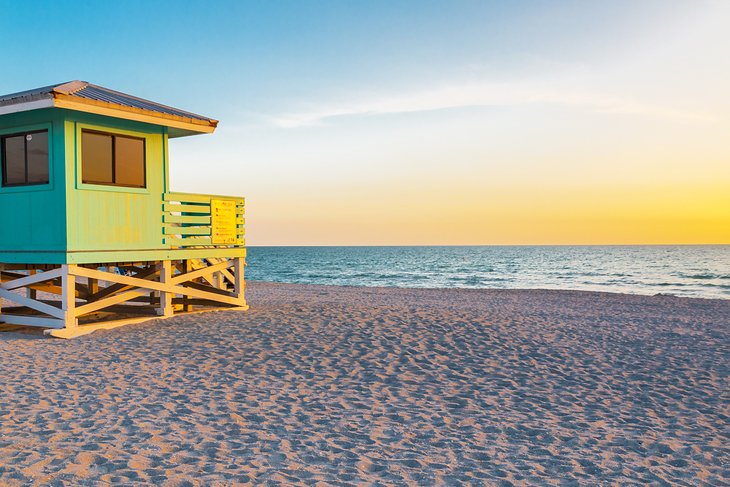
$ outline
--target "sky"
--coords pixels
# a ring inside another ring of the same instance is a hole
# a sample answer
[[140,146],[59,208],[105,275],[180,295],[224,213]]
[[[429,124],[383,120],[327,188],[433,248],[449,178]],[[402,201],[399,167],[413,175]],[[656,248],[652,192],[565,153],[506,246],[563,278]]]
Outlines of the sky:
[[5,66],[0,81],[0,94],[80,79],[221,120],[216,134],[170,140],[172,190],[247,197],[247,245],[316,245],[633,244],[730,243],[730,1],[650,1],[402,1],[39,2],[0,1],[0,35]]

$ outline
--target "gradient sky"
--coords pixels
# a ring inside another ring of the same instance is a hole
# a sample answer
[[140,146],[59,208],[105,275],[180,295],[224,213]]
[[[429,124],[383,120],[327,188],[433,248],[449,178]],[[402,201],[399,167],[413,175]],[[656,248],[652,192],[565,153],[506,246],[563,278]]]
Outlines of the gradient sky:
[[78,78],[219,119],[216,134],[171,140],[172,186],[177,191],[246,195],[248,245],[730,243],[730,2],[722,1],[490,2],[486,1],[282,2],[21,2],[0,0],[0,38],[5,68],[0,79],[1,94]]

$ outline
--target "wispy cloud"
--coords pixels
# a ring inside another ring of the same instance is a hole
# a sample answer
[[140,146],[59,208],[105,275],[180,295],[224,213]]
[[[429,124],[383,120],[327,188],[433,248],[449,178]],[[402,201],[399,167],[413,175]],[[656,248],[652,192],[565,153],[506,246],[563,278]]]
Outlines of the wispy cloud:
[[276,115],[269,119],[277,127],[290,128],[320,125],[339,117],[370,116],[421,112],[471,107],[504,106],[538,104],[553,104],[570,106],[598,112],[632,114],[655,118],[676,119],[688,121],[706,120],[712,117],[706,114],[690,112],[643,102],[626,97],[602,93],[592,93],[563,89],[515,84],[483,83],[445,86],[411,93],[402,93],[394,95],[363,98],[342,103],[322,104],[312,109]]

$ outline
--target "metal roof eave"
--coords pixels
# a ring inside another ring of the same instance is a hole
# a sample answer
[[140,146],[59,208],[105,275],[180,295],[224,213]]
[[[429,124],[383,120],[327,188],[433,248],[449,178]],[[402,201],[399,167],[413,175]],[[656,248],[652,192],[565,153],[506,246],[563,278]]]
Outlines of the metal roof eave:
[[58,93],[53,93],[53,107],[63,108],[113,117],[176,128],[198,133],[212,133],[217,128],[218,120],[202,120],[133,107]]
[[28,98],[18,103],[18,102],[10,104],[0,102],[0,115],[22,112],[45,108],[50,108],[54,106],[54,101],[52,97],[28,97]]
[[217,126],[218,121],[196,114],[82,81],[77,80],[57,85],[53,85],[7,95],[0,96],[0,115],[28,111],[45,108],[60,108],[165,126],[174,129],[169,132],[181,136],[213,132]]

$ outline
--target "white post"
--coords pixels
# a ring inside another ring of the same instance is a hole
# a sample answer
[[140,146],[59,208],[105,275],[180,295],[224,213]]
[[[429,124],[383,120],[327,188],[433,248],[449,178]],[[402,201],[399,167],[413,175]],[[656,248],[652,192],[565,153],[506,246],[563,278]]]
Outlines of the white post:
[[[173,315],[172,297],[172,293],[165,291],[160,293],[160,306],[158,309],[158,315],[167,317]],[[171,261],[166,260],[161,262],[160,282],[169,286],[172,278],[172,268]]]
[[244,258],[238,257],[233,259],[234,261],[234,292],[237,299],[239,299],[241,306],[245,306],[245,292],[244,269]]
[[61,278],[62,284],[62,309],[64,313],[65,328],[69,329],[77,328],[78,322],[75,311],[76,301],[76,288],[75,283],[76,276],[70,273],[75,269],[76,265],[63,265]]
[[[26,294],[29,299],[34,299],[34,301],[37,297],[37,294],[35,290],[31,288],[30,284],[26,290]],[[28,273],[29,275],[33,275],[38,273],[38,271],[34,269],[29,269]]]
[[[182,260],[182,273],[185,274],[192,271],[193,267],[189,259]],[[188,296],[183,296],[184,303],[182,308],[184,312],[192,312],[193,308],[192,304],[190,304]]]

